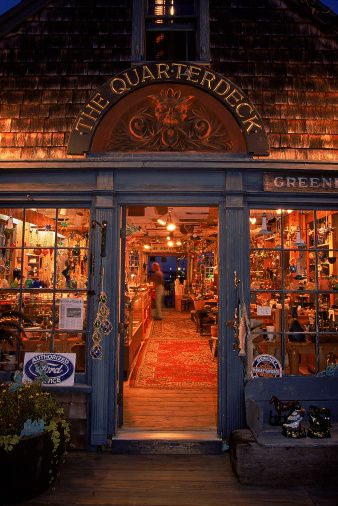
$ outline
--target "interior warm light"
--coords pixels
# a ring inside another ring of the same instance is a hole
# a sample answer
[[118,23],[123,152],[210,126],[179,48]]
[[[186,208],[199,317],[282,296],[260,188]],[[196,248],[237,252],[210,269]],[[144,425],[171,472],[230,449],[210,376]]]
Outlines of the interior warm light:
[[257,218],[255,217],[250,217],[249,219],[251,224],[253,225],[256,224],[257,220]]
[[148,244],[146,244],[142,247],[146,250],[149,250],[150,249],[150,245]]
[[182,244],[182,243],[179,239],[176,243],[177,246],[181,246]]
[[276,211],[277,215],[281,215],[282,213],[282,209],[277,209]]
[[157,219],[157,223],[158,223],[163,226],[167,225],[166,224],[166,221],[161,218],[159,218]]
[[169,240],[167,244],[169,247],[173,247],[174,246],[174,242],[170,240],[170,242]]
[[287,214],[291,214],[293,211],[294,210],[289,210],[291,209],[287,210]]
[[174,223],[170,222],[169,222],[166,227],[167,230],[170,231],[174,231],[176,229],[176,225]]

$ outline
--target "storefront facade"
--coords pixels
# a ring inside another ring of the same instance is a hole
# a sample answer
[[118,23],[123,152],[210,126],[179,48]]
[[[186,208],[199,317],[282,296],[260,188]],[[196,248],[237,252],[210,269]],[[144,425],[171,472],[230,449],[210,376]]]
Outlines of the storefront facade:
[[[123,397],[120,365],[123,349],[121,338],[121,225],[125,206],[211,206],[218,209],[219,343],[217,435],[226,440],[233,429],[245,426],[244,384],[251,357],[244,362],[234,349],[235,333],[231,325],[241,288],[252,317],[271,325],[271,315],[256,307],[281,308],[284,318],[290,295],[302,292],[315,328],[307,328],[312,369],[300,370],[299,357],[292,362],[287,344],[292,333],[287,322],[274,331],[280,339],[277,349],[267,351],[280,360],[284,375],[306,384],[308,378],[325,369],[322,362],[328,353],[335,353],[337,345],[324,346],[323,334],[335,334],[335,262],[337,246],[335,242],[338,179],[333,119],[326,119],[333,109],[334,92],[330,76],[325,80],[323,95],[316,90],[307,91],[294,81],[292,90],[278,101],[279,86],[266,92],[256,75],[253,91],[241,73],[245,88],[218,71],[216,22],[220,22],[223,6],[209,2],[213,21],[211,35],[213,57],[199,53],[199,63],[167,61],[142,63],[135,52],[119,67],[116,57],[115,71],[96,81],[88,75],[81,99],[77,88],[82,80],[78,75],[72,85],[71,71],[63,70],[64,81],[54,76],[37,78],[32,63],[25,62],[31,80],[40,79],[37,89],[20,89],[20,76],[5,77],[3,96],[8,98],[2,112],[1,184],[0,188],[3,228],[2,258],[7,279],[1,289],[5,309],[31,309],[30,318],[41,319],[38,340],[47,346],[42,351],[63,352],[62,346],[76,346],[78,368],[74,386],[59,391],[82,413],[75,417],[88,445],[104,445],[119,429]],[[84,322],[82,332],[72,332],[55,324],[59,319],[59,298],[75,298],[83,300]],[[93,329],[101,291],[107,293],[110,328],[93,340]],[[11,48],[21,37],[14,26],[2,40],[1,48],[7,59],[4,72],[16,65]],[[317,103],[325,96],[325,108],[313,110],[312,115],[321,114],[321,120],[310,119],[302,106],[302,91],[309,105],[311,99]],[[57,8],[35,6],[31,13],[37,26],[41,26]],[[129,14],[124,20],[125,32],[137,39],[139,34],[129,28],[132,10],[128,1]],[[316,25],[321,40],[333,51],[333,36],[324,35]],[[297,18],[306,14],[287,9],[277,13]],[[328,316],[333,315],[331,329],[324,323],[323,306]],[[27,34],[32,24],[23,17],[21,21]],[[44,101],[50,100],[48,116],[44,117]],[[170,109],[172,123],[166,123],[166,107]],[[317,120],[323,131],[314,134]],[[287,216],[287,210],[293,211],[293,221]],[[265,240],[273,235],[273,241],[267,245]],[[260,94],[260,106],[253,100]],[[211,66],[202,66],[206,57]],[[223,55],[230,55],[229,49],[223,49]],[[303,280],[313,285],[298,285]],[[329,65],[326,73],[335,73]]]

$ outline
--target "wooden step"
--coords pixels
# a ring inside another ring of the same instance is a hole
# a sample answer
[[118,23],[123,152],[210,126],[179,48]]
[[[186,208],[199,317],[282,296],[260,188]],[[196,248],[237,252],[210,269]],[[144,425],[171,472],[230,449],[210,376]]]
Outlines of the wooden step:
[[220,439],[217,436],[214,431],[172,431],[168,432],[162,431],[142,431],[122,430],[116,437],[112,438],[112,444],[111,449],[114,454],[182,454],[186,455],[201,454],[219,454],[228,449],[227,445]]

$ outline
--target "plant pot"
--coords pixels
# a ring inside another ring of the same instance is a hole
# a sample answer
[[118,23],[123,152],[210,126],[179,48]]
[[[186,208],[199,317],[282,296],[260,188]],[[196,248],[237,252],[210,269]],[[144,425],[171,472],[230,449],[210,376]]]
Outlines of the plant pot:
[[16,444],[10,452],[5,452],[3,448],[0,448],[0,459],[2,470],[0,474],[0,481],[1,499],[4,504],[10,504],[27,500],[47,490],[54,481],[57,475],[61,457],[64,452],[64,445],[62,436],[58,453],[53,454],[53,445],[49,433],[45,432],[36,435],[22,438],[17,445]]

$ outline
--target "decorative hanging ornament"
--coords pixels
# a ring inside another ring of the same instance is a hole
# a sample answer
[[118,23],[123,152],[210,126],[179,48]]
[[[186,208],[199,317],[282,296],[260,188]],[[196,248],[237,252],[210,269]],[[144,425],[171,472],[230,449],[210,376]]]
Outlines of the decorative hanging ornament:
[[97,313],[96,317],[93,324],[92,342],[93,342],[90,352],[91,357],[94,359],[99,359],[99,360],[103,358],[103,351],[102,342],[103,336],[108,335],[112,330],[112,324],[109,319],[110,310],[107,305],[107,296],[105,292],[101,291],[99,297],[99,301]]
[[10,230],[12,230],[14,226],[13,221],[13,217],[9,217],[5,225],[5,229]]

